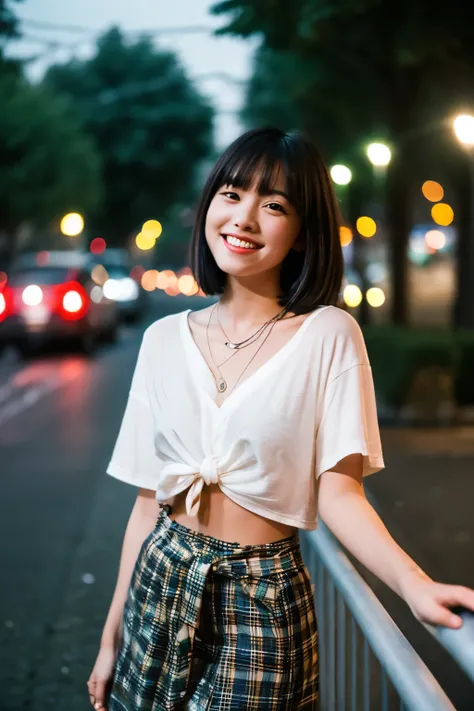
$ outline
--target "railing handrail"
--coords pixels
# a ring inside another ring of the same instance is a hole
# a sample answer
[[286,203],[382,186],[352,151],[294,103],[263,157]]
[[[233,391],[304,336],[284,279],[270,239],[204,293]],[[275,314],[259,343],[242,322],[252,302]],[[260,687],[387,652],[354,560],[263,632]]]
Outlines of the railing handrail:
[[463,623],[462,628],[454,629],[434,626],[425,624],[424,626],[451,655],[471,680],[474,682],[474,613],[466,609],[462,608],[454,611],[461,616]]
[[[308,537],[309,545],[314,545],[321,560],[329,571],[336,586],[344,599],[345,603],[360,627],[375,655],[379,660],[400,696],[412,711],[455,711],[455,708],[428,668],[415,651],[368,585],[355,568],[337,540],[325,525],[320,520],[317,530],[303,533]],[[453,633],[458,634],[460,630]]]

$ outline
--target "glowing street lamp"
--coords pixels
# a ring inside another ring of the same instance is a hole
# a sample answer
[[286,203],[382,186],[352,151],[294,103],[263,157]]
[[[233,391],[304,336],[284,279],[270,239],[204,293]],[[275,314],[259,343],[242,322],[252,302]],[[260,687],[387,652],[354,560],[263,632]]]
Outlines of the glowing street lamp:
[[344,186],[349,184],[352,179],[352,172],[347,166],[343,165],[334,165],[330,170],[330,174],[333,181],[338,185]]
[[473,146],[474,144],[474,116],[463,114],[458,116],[454,119],[453,126],[455,134],[460,143],[468,147]]
[[386,167],[390,163],[391,157],[391,153],[390,149],[386,144],[380,143],[371,143],[367,148],[367,155],[369,159],[373,166],[378,167]]
[[74,237],[78,236],[83,231],[84,227],[84,220],[82,216],[78,213],[68,213],[61,219],[60,226],[61,231],[64,235]]

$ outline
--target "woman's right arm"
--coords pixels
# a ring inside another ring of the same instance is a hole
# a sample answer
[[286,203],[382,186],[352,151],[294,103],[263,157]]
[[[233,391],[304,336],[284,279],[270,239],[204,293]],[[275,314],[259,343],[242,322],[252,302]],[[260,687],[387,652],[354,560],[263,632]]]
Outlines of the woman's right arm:
[[105,623],[101,640],[101,646],[105,646],[117,648],[119,644],[123,611],[134,567],[142,544],[155,527],[159,511],[159,507],[156,501],[154,491],[140,488],[127,525],[122,548],[118,577],[109,612]]
[[106,708],[106,689],[112,677],[116,656],[120,642],[124,607],[128,592],[134,567],[142,545],[145,540],[154,529],[159,512],[159,507],[155,498],[154,490],[140,488],[127,525],[122,548],[118,577],[112,600],[102,634],[99,654],[88,682],[89,694],[92,702],[97,709]]

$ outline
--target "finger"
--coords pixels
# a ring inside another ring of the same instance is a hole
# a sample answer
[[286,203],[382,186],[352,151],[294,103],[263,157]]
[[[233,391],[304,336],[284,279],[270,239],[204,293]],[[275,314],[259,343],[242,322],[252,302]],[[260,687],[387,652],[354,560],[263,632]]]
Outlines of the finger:
[[100,709],[105,708],[105,702],[106,690],[107,682],[98,680],[96,684],[95,694],[96,702],[94,706],[96,709]]
[[461,606],[474,611],[474,590],[461,586],[443,586],[440,591],[438,598],[442,602],[451,606]]
[[441,603],[439,604],[434,604],[427,620],[429,622],[447,627],[449,628],[456,629],[462,626],[462,619]]

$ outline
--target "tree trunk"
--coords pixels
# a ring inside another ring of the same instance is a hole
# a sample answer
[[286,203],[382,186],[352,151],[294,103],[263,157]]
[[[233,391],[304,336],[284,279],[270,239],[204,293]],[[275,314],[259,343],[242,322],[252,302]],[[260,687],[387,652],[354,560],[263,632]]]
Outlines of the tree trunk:
[[453,312],[453,329],[461,328],[474,329],[474,154],[469,154],[463,167],[458,172],[458,202],[456,219],[457,229],[457,237],[455,262],[456,274],[456,291]]
[[402,149],[400,147],[394,154],[387,175],[386,208],[386,221],[389,249],[389,258],[392,283],[391,316],[391,323],[398,325],[407,325],[409,321],[409,305],[407,283],[408,260],[407,255],[409,234],[411,225],[410,206],[410,183]]

